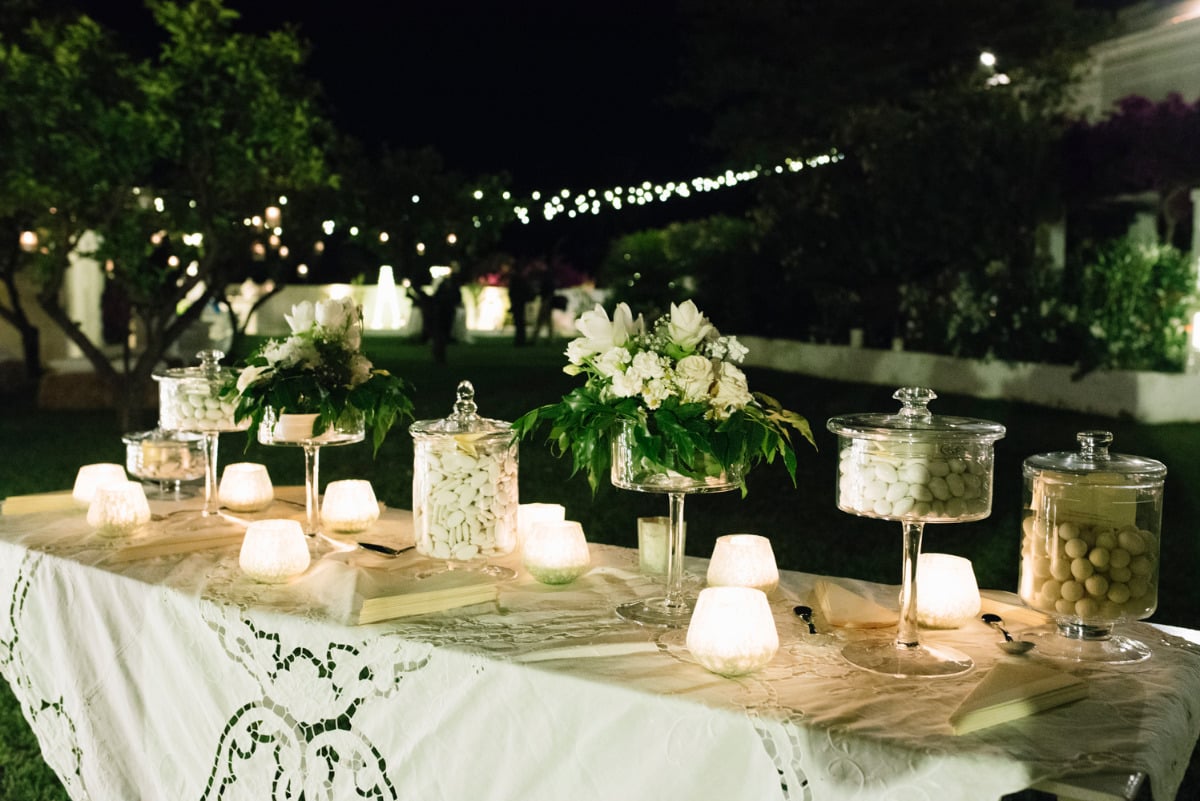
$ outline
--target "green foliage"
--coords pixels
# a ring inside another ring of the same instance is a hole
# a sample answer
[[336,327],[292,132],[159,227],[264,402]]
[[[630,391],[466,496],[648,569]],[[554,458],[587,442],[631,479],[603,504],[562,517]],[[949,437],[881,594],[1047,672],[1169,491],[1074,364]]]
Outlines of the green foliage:
[[1187,317],[1196,302],[1196,270],[1191,256],[1167,245],[1142,243],[1125,236],[1104,246],[1085,264],[1080,275],[1077,324],[1084,345],[1081,366],[1086,369],[1101,368],[1178,372],[1184,368],[1187,355]]

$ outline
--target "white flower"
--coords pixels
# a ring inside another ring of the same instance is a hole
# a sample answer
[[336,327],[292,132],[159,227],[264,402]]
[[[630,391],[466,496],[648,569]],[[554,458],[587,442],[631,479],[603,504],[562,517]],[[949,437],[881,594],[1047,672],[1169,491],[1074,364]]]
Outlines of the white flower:
[[613,377],[618,374],[625,372],[624,368],[630,361],[631,357],[629,352],[624,347],[613,347],[601,354],[599,358],[594,360],[595,369],[604,377]]
[[717,333],[715,328],[699,310],[690,299],[677,306],[672,303],[670,307],[670,314],[667,324],[668,335],[673,343],[686,352],[693,351],[702,342],[711,337],[715,337]]
[[312,303],[306,300],[292,306],[291,314],[285,314],[285,319],[293,333],[298,333],[309,330],[313,325],[315,318],[315,311]]
[[666,380],[659,378],[646,381],[642,390],[642,395],[647,408],[653,410],[659,408],[662,402],[672,395],[672,389]]
[[675,367],[675,381],[684,402],[700,402],[708,399],[714,378],[712,363],[708,358],[695,354],[682,358]]
[[296,343],[292,337],[286,340],[271,340],[264,344],[261,353],[271,367],[278,368],[289,368],[301,360]]
[[632,397],[639,394],[642,388],[642,383],[640,379],[627,373],[621,373],[619,372],[612,376],[612,391],[615,396],[620,397]]
[[742,408],[752,401],[752,396],[749,390],[746,376],[739,368],[728,362],[723,362],[719,365],[716,390],[711,404],[721,417],[726,417],[732,412]]
[[239,393],[244,393],[247,388],[261,377],[262,375],[271,371],[271,367],[267,366],[259,366],[251,365],[243,369],[239,375],[236,386]]
[[371,378],[371,372],[373,365],[369,359],[360,353],[355,353],[350,360],[350,386],[353,387],[364,383]]
[[635,321],[627,304],[621,303],[616,308],[611,321],[602,305],[598,304],[590,311],[584,312],[576,322],[576,326],[583,336],[568,344],[568,357],[577,364],[592,354],[605,352],[614,347],[623,347],[631,337],[641,334],[644,328],[644,323],[641,316]]
[[653,352],[641,351],[633,356],[630,370],[643,380],[659,379],[665,375],[664,359]]
[[346,328],[349,322],[353,319],[353,315],[356,305],[352,299],[348,298],[322,300],[317,303],[315,309],[315,322],[327,331],[339,336]]
[[748,348],[743,345],[733,336],[719,338],[710,345],[709,353],[714,359],[727,360],[736,363],[741,363],[748,352]]

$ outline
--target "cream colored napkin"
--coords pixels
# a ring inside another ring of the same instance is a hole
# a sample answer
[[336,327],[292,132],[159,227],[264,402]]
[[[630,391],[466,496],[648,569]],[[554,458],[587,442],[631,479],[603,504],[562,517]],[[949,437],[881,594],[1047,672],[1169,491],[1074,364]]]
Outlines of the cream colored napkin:
[[1067,673],[1026,660],[1001,660],[991,669],[951,715],[949,720],[955,734],[960,735],[1021,718],[1086,697],[1088,688],[1084,682]]
[[827,623],[834,626],[853,628],[882,628],[898,624],[898,611],[884,607],[872,600],[831,581],[820,579],[814,584],[813,595],[815,603]]
[[82,507],[74,499],[71,491],[56,492],[11,496],[3,500],[0,513],[6,516],[52,511],[82,510]]

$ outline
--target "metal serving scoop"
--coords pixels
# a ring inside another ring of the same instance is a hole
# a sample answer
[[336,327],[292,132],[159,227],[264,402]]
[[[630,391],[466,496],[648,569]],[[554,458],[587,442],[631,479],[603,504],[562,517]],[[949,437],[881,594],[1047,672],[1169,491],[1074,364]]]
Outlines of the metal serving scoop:
[[1023,654],[1035,647],[1033,642],[1022,640],[1015,640],[1003,626],[1002,618],[996,614],[986,613],[980,617],[984,622],[1001,633],[1005,639],[997,647],[1009,654]]
[[806,623],[810,634],[816,634],[817,632],[813,619],[813,611],[810,607],[803,605],[798,605],[794,607],[794,613]]

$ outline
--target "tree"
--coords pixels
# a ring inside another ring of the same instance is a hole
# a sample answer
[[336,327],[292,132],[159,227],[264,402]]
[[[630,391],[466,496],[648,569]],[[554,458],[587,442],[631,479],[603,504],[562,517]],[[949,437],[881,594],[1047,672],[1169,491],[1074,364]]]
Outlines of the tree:
[[[186,4],[150,0],[149,5],[165,39],[150,61],[134,61],[120,55],[96,25],[85,17],[63,25],[34,23],[28,30],[26,49],[8,44],[4,95],[0,95],[5,121],[4,208],[34,218],[46,248],[34,260],[40,306],[77,346],[111,388],[122,425],[136,424],[153,372],[169,346],[233,283],[249,272],[257,230],[244,221],[289,193],[311,190],[333,183],[321,149],[329,131],[317,107],[317,87],[301,74],[306,49],[291,30],[252,36],[232,30],[237,15],[215,0],[194,0]],[[101,241],[93,255],[105,262],[109,288],[128,303],[137,349],[124,342],[119,365],[80,331],[61,302],[61,292],[70,254],[89,230]]]

